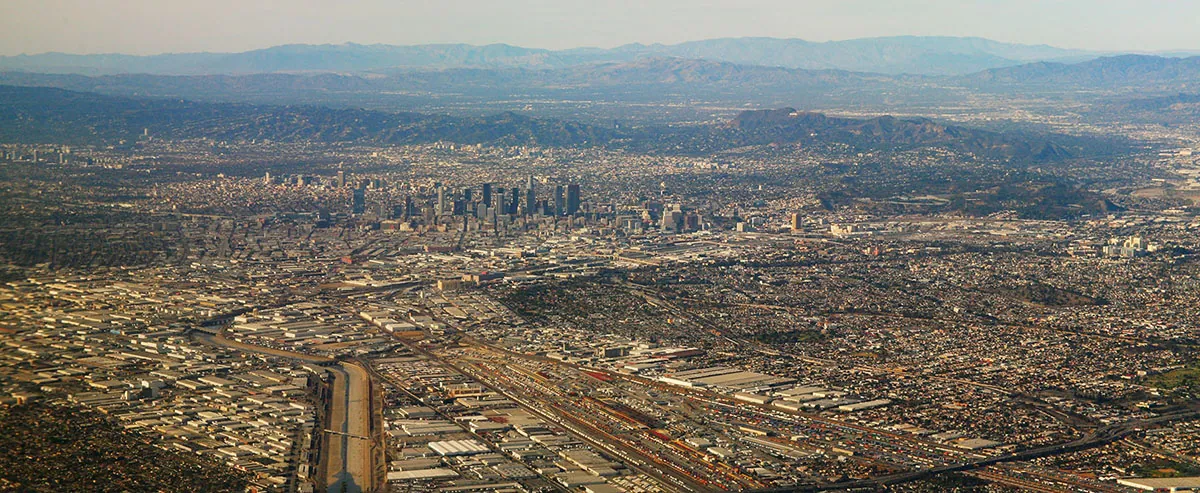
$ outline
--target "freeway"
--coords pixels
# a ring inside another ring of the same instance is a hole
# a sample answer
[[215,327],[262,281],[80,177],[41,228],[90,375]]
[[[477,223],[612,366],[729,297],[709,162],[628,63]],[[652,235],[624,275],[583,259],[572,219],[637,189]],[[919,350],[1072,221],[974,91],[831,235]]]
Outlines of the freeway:
[[964,473],[995,483],[1017,487],[1023,491],[1040,491],[1050,493],[1057,493],[1062,491],[1100,493],[1125,493],[1127,489],[1118,485],[1109,483],[1102,483],[1097,480],[1091,480],[1062,473],[1056,475],[1051,471],[1039,471],[1015,468],[1007,468],[996,465]]
[[219,345],[238,350],[302,361],[309,363],[323,364],[331,362],[335,360],[323,356],[306,354],[283,350],[248,344],[229,339],[224,336],[224,331],[215,335],[198,335],[197,337],[212,344]]
[[970,471],[1005,462],[1021,461],[1070,453],[1097,447],[1120,440],[1152,424],[1172,421],[1200,415],[1200,411],[1191,410],[1144,420],[1136,420],[1121,424],[1107,426],[1073,442],[1036,448],[1023,451],[984,458],[922,470],[867,479],[815,486],[772,488],[756,490],[760,493],[785,493],[838,490],[879,490],[886,486],[922,479],[948,472]]

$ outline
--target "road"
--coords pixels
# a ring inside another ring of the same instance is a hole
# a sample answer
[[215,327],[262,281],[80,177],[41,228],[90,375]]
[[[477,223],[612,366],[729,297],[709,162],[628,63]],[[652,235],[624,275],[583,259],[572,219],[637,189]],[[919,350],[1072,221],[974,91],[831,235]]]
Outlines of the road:
[[319,364],[332,362],[334,360],[327,357],[300,353],[254,345],[243,343],[226,338],[222,332],[215,335],[210,335],[199,333],[197,337],[210,343],[227,347],[238,350],[302,361],[309,363],[315,363]]

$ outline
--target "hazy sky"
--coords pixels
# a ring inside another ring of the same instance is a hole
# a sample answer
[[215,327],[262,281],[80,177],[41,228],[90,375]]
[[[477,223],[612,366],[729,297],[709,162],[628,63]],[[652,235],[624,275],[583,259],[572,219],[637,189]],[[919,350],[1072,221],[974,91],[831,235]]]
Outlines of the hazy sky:
[[203,51],[242,51],[289,43],[362,43],[413,44],[457,42],[479,44],[500,42],[528,47],[559,48],[586,46],[610,47],[633,42],[670,43],[718,37],[753,36],[794,37],[817,41],[893,35],[932,35],[977,36],[1005,41],[1111,51],[1200,50],[1200,2],[1189,0],[581,0],[0,0],[0,55],[54,51],[74,53],[153,53]]

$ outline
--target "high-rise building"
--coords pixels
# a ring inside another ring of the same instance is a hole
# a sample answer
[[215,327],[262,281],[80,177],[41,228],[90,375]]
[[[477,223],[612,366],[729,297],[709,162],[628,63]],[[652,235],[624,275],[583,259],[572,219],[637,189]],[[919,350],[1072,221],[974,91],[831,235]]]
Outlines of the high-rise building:
[[566,215],[574,215],[579,213],[581,204],[580,185],[576,184],[569,184],[567,188],[566,203]]
[[660,228],[662,232],[679,232],[683,225],[684,215],[679,205],[675,205],[663,212]]
[[536,197],[534,177],[531,174],[528,178],[525,193],[525,207],[524,211],[526,215],[531,215],[535,213],[536,207]]
[[470,188],[465,188],[462,193],[463,201],[469,204],[473,201],[473,190]]
[[266,172],[263,178],[263,180],[264,184],[269,185],[272,183],[272,177],[269,171],[267,172]]
[[487,207],[493,207],[492,196],[492,183],[484,183],[482,186],[482,203]]
[[520,196],[521,198],[520,190],[517,186],[511,189],[511,201],[509,204],[509,209],[508,213],[511,215],[515,215],[519,213]]
[[447,213],[449,206],[444,185],[436,183],[437,191],[436,214],[440,216]]
[[554,199],[554,207],[553,214],[557,216],[565,214],[565,207],[564,190],[563,185],[559,184],[555,186]]
[[345,172],[341,170],[337,171],[337,187],[342,188],[346,187],[346,181]]
[[802,216],[798,213],[793,213],[790,217],[790,227],[793,232],[802,230]]
[[365,211],[365,189],[361,187],[354,188],[352,202],[352,213],[356,215],[363,214]]
[[664,212],[659,229],[664,232],[673,232],[677,231],[679,227],[678,225],[680,214],[675,211]]

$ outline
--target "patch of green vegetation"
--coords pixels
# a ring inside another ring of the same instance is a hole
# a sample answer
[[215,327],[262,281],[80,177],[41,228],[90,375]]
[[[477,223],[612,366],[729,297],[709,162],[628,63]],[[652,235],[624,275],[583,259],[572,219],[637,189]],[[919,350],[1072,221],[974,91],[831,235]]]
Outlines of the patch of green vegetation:
[[1015,489],[1000,485],[996,485],[983,480],[955,472],[951,473],[938,475],[934,477],[887,487],[884,491],[899,493],[976,493],[1008,491],[1017,491]]
[[1200,466],[1191,463],[1176,461],[1168,459],[1154,459],[1143,463],[1135,464],[1131,467],[1131,471],[1138,476],[1156,478],[1189,477],[1200,476]]
[[1078,306],[1105,305],[1109,302],[1101,298],[1096,298],[1072,291],[1036,282],[1032,284],[1009,288],[999,287],[986,290],[988,291],[1017,298],[1029,302],[1047,306]]
[[788,344],[814,342],[818,342],[825,339],[826,335],[817,330],[805,329],[798,329],[789,331],[758,333],[753,338],[760,342],[773,345],[778,344]]
[[1171,391],[1182,391],[1194,394],[1200,393],[1200,363],[1192,363],[1187,366],[1149,377],[1145,380],[1144,384],[1149,387]]

